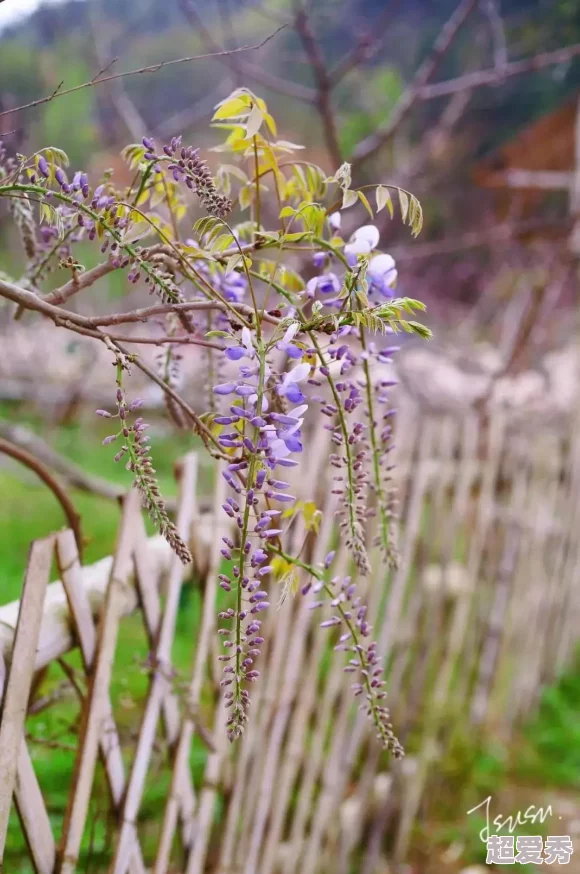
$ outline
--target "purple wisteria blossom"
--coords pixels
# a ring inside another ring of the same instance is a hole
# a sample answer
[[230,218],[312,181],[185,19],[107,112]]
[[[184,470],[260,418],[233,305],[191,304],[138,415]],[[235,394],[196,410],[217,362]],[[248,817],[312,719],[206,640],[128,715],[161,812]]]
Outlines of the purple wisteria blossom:
[[388,254],[380,254],[375,256],[370,260],[367,272],[367,278],[369,282],[369,289],[370,293],[375,292],[380,297],[392,298],[394,293],[394,288],[396,284],[398,273],[393,257]]

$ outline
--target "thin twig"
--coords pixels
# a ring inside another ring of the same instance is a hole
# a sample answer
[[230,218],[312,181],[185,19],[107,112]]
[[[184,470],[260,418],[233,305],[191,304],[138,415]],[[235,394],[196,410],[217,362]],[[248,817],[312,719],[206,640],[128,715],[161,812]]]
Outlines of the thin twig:
[[0,435],[14,445],[28,452],[44,465],[55,470],[67,483],[71,487],[112,500],[118,500],[125,494],[126,489],[100,477],[91,475],[62,456],[40,437],[22,426],[0,420]]
[[419,89],[418,98],[422,101],[430,100],[449,95],[461,90],[483,87],[497,84],[506,78],[540,70],[546,67],[566,63],[580,55],[580,42],[550,52],[540,53],[531,57],[511,62],[502,69],[498,80],[498,71],[496,67],[463,75],[459,77],[432,84],[425,85]]
[[131,355],[121,346],[119,341],[100,331],[93,329],[89,320],[85,317],[48,304],[32,292],[22,289],[0,278],[0,295],[27,309],[35,310],[47,316],[59,327],[63,327],[104,342],[109,346],[113,345],[121,352],[134,361],[135,366],[139,369],[153,381],[187,413],[206,445],[213,443],[219,453],[219,444],[214,436],[190,405],[170,386],[144,363],[139,357]]
[[[137,322],[145,322],[149,317],[171,313],[202,311],[209,311],[213,310],[227,312],[226,308],[220,301],[192,301],[176,304],[161,304],[135,310],[125,313],[120,313],[103,316],[87,317],[87,327],[102,327]],[[253,315],[253,308],[247,304],[234,304],[230,305],[242,315]],[[280,319],[265,313],[262,317],[262,321],[275,325],[279,325]]]
[[[203,20],[190,0],[181,0],[180,8],[184,16],[193,27],[200,32],[207,44],[214,49],[216,57],[223,57],[223,62],[237,74],[242,74],[254,80],[263,86],[281,94],[311,103],[315,102],[316,94],[314,90],[293,82],[287,79],[283,79],[269,72],[261,67],[257,67],[241,59],[231,57],[235,50],[228,51],[222,50],[214,38],[211,32],[205,25]],[[282,24],[275,33],[284,28],[287,24]]]
[[320,47],[314,35],[305,6],[297,5],[295,20],[295,28],[311,66],[317,85],[315,103],[322,122],[323,134],[331,161],[334,167],[338,168],[342,162],[342,158],[336,122],[332,104],[332,87]]
[[65,284],[51,292],[42,299],[49,304],[58,305],[64,303],[71,297],[83,289],[93,285],[97,280],[107,275],[117,269],[113,264],[113,260],[109,260],[81,273],[78,273],[70,280]]
[[152,65],[99,78],[96,77],[85,83],[63,90],[61,89],[62,83],[49,95],[11,109],[0,112],[0,117],[16,113],[50,102],[57,97],[61,97],[83,89],[122,78],[149,73],[156,73],[164,68],[194,61],[238,54],[249,51],[255,51],[261,48],[278,34],[286,26],[282,25],[260,42],[254,45],[248,45],[235,49],[212,52],[165,61]]
[[372,59],[382,45],[382,38],[390,25],[400,4],[400,0],[392,0],[376,21],[370,24],[369,30],[341,60],[336,66],[329,71],[328,76],[332,89],[349,73],[361,63]]
[[504,28],[499,8],[499,0],[482,0],[482,8],[489,22],[492,39],[494,62],[498,72],[502,73],[508,62],[508,55],[506,37]]
[[515,235],[552,228],[561,231],[563,235],[569,230],[571,221],[569,218],[557,221],[536,218],[517,222],[507,222],[479,231],[474,231],[458,236],[408,247],[392,247],[391,252],[398,261],[410,261],[452,254],[474,248],[485,247],[511,239]]
[[48,487],[52,492],[61,506],[70,527],[74,533],[75,539],[80,556],[82,556],[83,546],[83,540],[80,516],[77,512],[72,501],[66,491],[54,477],[49,469],[41,462],[26,450],[0,437],[0,453],[8,455],[27,467],[35,473]]
[[387,143],[411,110],[421,94],[421,90],[435,74],[443,58],[450,48],[461,27],[477,5],[478,0],[462,0],[459,4],[440,32],[428,56],[419,67],[411,84],[407,87],[391,112],[388,122],[368,137],[360,142],[354,151],[353,164],[358,165],[372,156]]

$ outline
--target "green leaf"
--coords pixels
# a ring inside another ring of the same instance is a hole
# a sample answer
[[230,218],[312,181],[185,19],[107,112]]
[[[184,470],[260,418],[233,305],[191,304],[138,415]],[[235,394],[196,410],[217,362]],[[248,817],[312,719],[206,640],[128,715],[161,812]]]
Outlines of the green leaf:
[[48,225],[56,228],[59,238],[64,237],[64,229],[60,213],[55,210],[53,206],[45,201],[40,204],[40,211],[41,223],[44,221]]
[[70,163],[69,159],[66,153],[62,150],[58,148],[52,146],[45,149],[44,150],[46,156],[49,161],[50,162],[61,166],[68,167]]
[[230,256],[227,261],[225,267],[225,273],[226,275],[234,270],[240,263],[242,259],[242,256],[239,252]]
[[284,234],[284,240],[288,242],[295,242],[307,239],[311,236],[312,232],[308,231],[299,231],[301,232],[296,232]]
[[412,228],[412,234],[416,237],[421,231],[423,224],[423,211],[419,200],[413,195],[411,195],[409,210],[409,223]]
[[408,321],[407,324],[411,328],[413,332],[425,339],[432,339],[432,333],[430,329],[424,325],[415,321]]
[[342,208],[345,209],[350,207],[354,205],[358,202],[358,197],[356,192],[349,189],[344,189],[343,196]]
[[376,187],[376,197],[377,211],[380,212],[386,205],[392,219],[394,216],[394,209],[390,193],[388,189],[381,185]]
[[296,214],[296,210],[291,206],[286,206],[282,208],[279,214],[279,218],[292,217]]
[[232,339],[232,335],[227,332],[219,330],[211,330],[205,334],[205,337],[210,338],[215,337]]
[[249,98],[237,97],[220,104],[213,115],[213,120],[228,119],[239,116],[243,114],[247,114],[249,110]]
[[230,232],[223,234],[219,235],[213,242],[209,250],[214,254],[225,251],[227,248],[235,242],[235,238]]
[[270,113],[266,112],[264,114],[264,119],[269,131],[273,136],[277,136],[277,130],[276,123],[274,119]]
[[366,195],[360,190],[357,192],[359,200],[363,203],[371,219],[374,219],[374,215],[372,209]]
[[361,305],[365,308],[369,306],[369,301],[367,296],[365,292],[361,288],[357,288],[356,293],[356,298],[360,301]]
[[409,199],[406,193],[402,189],[398,189],[401,212],[403,223],[406,223],[409,209]]
[[238,197],[241,210],[247,209],[251,205],[252,201],[252,195],[251,193],[252,189],[250,185],[245,185],[240,189]]
[[264,120],[264,115],[261,109],[256,105],[254,105],[248,117],[246,124],[246,134],[247,138],[254,137],[258,132]]

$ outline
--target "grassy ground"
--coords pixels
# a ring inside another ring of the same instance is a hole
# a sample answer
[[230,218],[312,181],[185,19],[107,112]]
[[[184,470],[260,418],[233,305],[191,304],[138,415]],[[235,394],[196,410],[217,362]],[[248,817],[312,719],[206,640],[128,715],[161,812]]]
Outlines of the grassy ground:
[[[491,743],[481,746],[460,737],[447,760],[439,764],[440,782],[423,810],[422,825],[413,840],[421,870],[438,872],[455,869],[467,863],[485,862],[485,849],[477,834],[486,821],[482,814],[467,816],[466,811],[492,794],[495,812],[509,813],[530,806],[554,805],[554,817],[580,789],[580,670],[578,665],[545,691],[539,711],[508,751]],[[29,542],[64,525],[62,513],[52,494],[31,474],[0,460],[0,604],[19,597]],[[80,709],[78,699],[68,690],[63,700],[28,720],[29,744],[38,778],[49,805],[55,836],[59,834],[72,773]],[[123,620],[111,690],[116,720],[120,730],[127,769],[134,753],[137,730],[147,689],[148,673],[144,663],[149,649],[140,619],[136,616]],[[91,415],[77,425],[55,428],[29,417],[27,422],[64,455],[91,472],[129,486],[129,474],[112,460],[114,448],[99,445],[108,424]],[[112,502],[74,492],[75,505],[82,516],[86,546],[85,560],[90,563],[112,551],[120,512]],[[98,772],[80,870],[92,874],[105,870],[112,842],[112,825],[102,813],[107,808],[106,783]],[[157,842],[161,801],[167,794],[167,769],[160,767],[167,752],[160,732],[140,814],[140,830],[146,856],[153,855]],[[188,676],[201,595],[193,584],[184,587],[172,659],[180,678]],[[152,427],[153,452],[162,488],[167,495],[174,494],[173,466],[175,461],[193,446],[191,435],[168,435]],[[4,869],[14,874],[31,872],[16,816],[10,826]],[[47,694],[63,687],[66,676],[60,664],[52,664],[41,692]],[[192,749],[191,762],[195,782],[201,782],[205,751],[200,742]],[[0,416],[22,420],[22,409],[0,408]],[[545,822],[543,833],[561,834],[560,822]],[[79,668],[78,655],[73,653],[65,661],[75,671]],[[536,827],[520,828],[519,833],[539,833]],[[79,687],[84,691],[84,682],[79,671]]]
[[[28,548],[31,539],[41,537],[64,526],[64,517],[56,499],[34,475],[11,461],[0,459],[0,584],[0,605],[20,596]],[[71,779],[80,709],[78,699],[68,690],[65,698],[55,707],[48,708],[28,720],[29,745],[40,785],[50,802],[50,813],[55,834],[59,834]],[[140,617],[134,616],[123,621],[116,657],[111,695],[128,767],[134,752],[137,728],[147,689],[148,673],[144,665],[149,650]],[[79,424],[55,428],[29,416],[26,422],[70,460],[79,464],[87,471],[130,486],[130,475],[123,466],[113,462],[114,446],[102,447],[100,442],[110,429],[103,420],[91,416]],[[114,502],[73,491],[74,503],[82,518],[86,562],[91,563],[113,551],[120,513]],[[111,844],[110,825],[99,813],[107,807],[103,774],[98,774],[85,843],[84,871],[102,870]],[[199,612],[199,596],[191,584],[183,592],[172,660],[182,678],[188,675],[192,649],[191,642]],[[173,464],[194,445],[190,435],[166,435],[151,427],[155,463],[163,494],[174,495]],[[166,773],[154,766],[150,772],[141,816],[145,823],[145,849],[153,849],[157,837],[151,812],[159,810],[156,802],[167,794]],[[25,859],[24,842],[15,816],[8,835],[5,871],[30,872],[30,865]],[[42,686],[40,693],[45,696],[64,687],[66,676],[60,664],[52,664]],[[205,756],[203,746],[193,748],[191,764],[199,776]],[[166,753],[161,733],[157,740],[154,758],[160,765]],[[22,418],[17,409],[5,407],[0,413],[5,418]],[[66,657],[67,664],[76,671],[79,667],[78,653]],[[85,684],[79,670],[78,681],[82,691]]]

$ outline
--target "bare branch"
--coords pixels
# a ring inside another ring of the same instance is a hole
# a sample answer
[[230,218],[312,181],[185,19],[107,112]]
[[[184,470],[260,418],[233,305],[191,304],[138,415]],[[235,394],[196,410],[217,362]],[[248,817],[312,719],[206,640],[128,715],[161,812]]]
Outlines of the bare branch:
[[[123,122],[132,138],[138,141],[146,131],[146,124],[132,101],[126,93],[122,79],[117,79],[110,82],[109,92],[112,104],[119,119]],[[91,34],[93,40],[97,62],[104,66],[103,71],[109,68],[117,59],[112,62],[106,62],[109,47],[105,45],[97,17],[96,7],[90,4],[88,12]],[[99,79],[103,73],[99,73],[96,78]]]
[[218,351],[223,351],[225,347],[212,342],[189,336],[172,336],[150,337],[112,334],[108,334],[109,339],[114,342],[126,342],[141,345],[154,345],[159,346],[165,344],[191,345],[214,349]]
[[358,165],[373,155],[387,143],[411,110],[417,100],[421,98],[421,91],[435,73],[445,55],[450,48],[461,27],[477,5],[478,0],[462,0],[440,32],[428,56],[419,67],[412,82],[405,90],[393,110],[387,123],[365,139],[356,147],[353,158],[353,165]]
[[[223,62],[237,74],[241,74],[278,93],[304,101],[314,103],[316,98],[316,92],[309,88],[279,77],[242,59],[231,57],[236,50],[227,51],[221,50],[209,29],[205,25],[199,14],[190,0],[181,0],[180,7],[187,20],[201,33],[207,44],[214,49],[214,56],[223,58]],[[276,33],[287,25],[283,24],[279,27]]]
[[424,86],[419,89],[418,98],[423,101],[450,95],[463,90],[495,85],[502,81],[506,78],[540,70],[546,67],[566,63],[580,55],[580,42],[553,51],[542,53],[517,61],[510,62],[501,71],[499,76],[496,68],[489,69],[466,74],[456,78]]
[[[175,312],[209,311],[213,310],[227,312],[225,305],[218,301],[191,301],[178,304],[161,304],[135,310],[125,313],[121,313],[105,316],[88,317],[87,326],[100,327],[145,321],[150,317]],[[243,304],[231,304],[231,308],[242,315],[253,316],[254,311],[251,306]],[[273,325],[278,325],[280,320],[264,312],[263,321]]]
[[210,442],[220,449],[215,437],[187,402],[142,361],[139,357],[131,356],[121,344],[119,340],[94,328],[88,318],[67,310],[63,310],[48,303],[32,292],[18,287],[0,278],[0,295],[12,301],[23,308],[37,311],[48,317],[59,327],[63,327],[78,333],[106,343],[109,347],[113,345],[122,353],[129,356],[135,365],[139,369],[162,389],[189,416],[197,431],[209,447]]
[[493,46],[494,63],[500,74],[508,62],[507,42],[499,8],[499,0],[482,0],[482,8],[489,21]]
[[423,140],[412,153],[407,163],[401,168],[400,175],[397,168],[397,178],[400,186],[407,187],[411,179],[421,172],[429,160],[436,159],[440,157],[449,141],[451,132],[462,116],[472,96],[470,91],[462,91],[454,95],[443,112],[436,126],[431,130],[427,132]]
[[165,61],[152,65],[99,78],[95,77],[89,81],[62,91],[62,83],[48,96],[35,100],[23,105],[0,112],[0,117],[20,112],[49,102],[56,98],[70,94],[86,88],[123,78],[150,73],[157,73],[162,69],[168,67],[204,59],[229,56],[235,54],[258,50],[276,36],[286,25],[282,25],[259,43],[254,45],[248,45],[235,49],[212,52]]
[[533,188],[552,190],[559,189],[570,190],[574,177],[574,172],[544,171],[537,171],[516,168],[503,171],[494,172],[485,182],[486,187]]
[[186,130],[198,124],[206,118],[211,118],[215,105],[227,91],[229,77],[226,75],[212,92],[206,95],[193,106],[175,113],[158,124],[151,132],[151,136],[163,139],[172,136],[177,132]]
[[89,493],[98,495],[109,500],[119,500],[125,493],[126,489],[99,477],[88,474],[81,468],[62,456],[40,437],[21,425],[14,425],[4,421],[0,421],[0,436],[32,454],[45,465],[55,470],[70,486]]
[[86,288],[93,285],[96,281],[117,269],[110,260],[102,263],[82,273],[78,273],[73,278],[63,285],[47,295],[42,299],[47,303],[57,306],[65,302],[77,293]]
[[49,469],[29,452],[0,437],[0,453],[8,455],[27,467],[35,473],[50,489],[61,506],[68,523],[74,534],[80,557],[82,556],[83,542],[80,517],[66,491],[54,477]]
[[394,247],[390,250],[397,261],[406,262],[456,253],[474,248],[485,247],[509,240],[515,235],[548,229],[553,229],[566,234],[570,227],[570,219],[555,221],[536,218],[519,222],[502,223],[491,228],[467,233],[463,235],[417,245],[401,247]]
[[390,4],[383,12],[376,21],[370,25],[370,29],[333,69],[329,71],[328,78],[333,89],[345,76],[361,63],[372,59],[382,45],[382,38],[390,25],[400,4],[400,0],[391,0]]
[[332,87],[325,65],[324,59],[311,27],[308,15],[304,7],[300,5],[297,9],[295,19],[295,27],[311,66],[317,85],[317,91],[315,102],[321,119],[324,137],[332,164],[337,169],[342,162],[342,158],[336,123],[331,101]]

